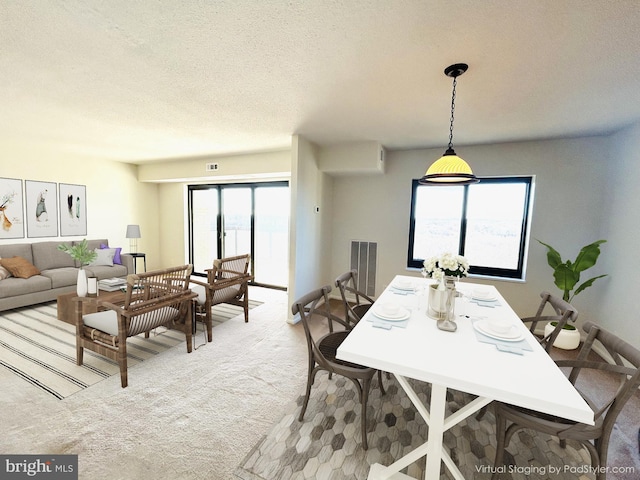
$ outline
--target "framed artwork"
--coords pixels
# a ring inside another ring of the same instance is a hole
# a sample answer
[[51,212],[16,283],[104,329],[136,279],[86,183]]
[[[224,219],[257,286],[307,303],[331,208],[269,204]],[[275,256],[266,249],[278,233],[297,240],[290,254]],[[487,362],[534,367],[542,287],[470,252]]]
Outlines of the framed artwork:
[[27,237],[31,238],[48,237],[55,237],[58,235],[57,200],[57,194],[56,183],[25,180],[26,202]]
[[59,188],[60,236],[87,236],[87,229],[86,186],[60,183]]
[[0,178],[0,239],[24,238],[24,218],[23,197],[22,180],[18,179],[4,178]]

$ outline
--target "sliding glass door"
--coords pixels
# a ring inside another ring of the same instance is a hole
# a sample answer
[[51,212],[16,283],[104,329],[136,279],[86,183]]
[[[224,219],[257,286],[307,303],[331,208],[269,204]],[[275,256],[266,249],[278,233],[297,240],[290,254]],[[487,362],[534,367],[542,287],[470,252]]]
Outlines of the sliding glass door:
[[207,268],[211,268],[214,259],[250,253],[252,260],[250,268],[253,275],[255,284],[282,288],[286,288],[288,283],[288,233],[290,200],[288,182],[271,182],[269,183],[214,185],[199,185],[189,186],[190,230],[190,260],[194,265],[194,274],[204,275]]

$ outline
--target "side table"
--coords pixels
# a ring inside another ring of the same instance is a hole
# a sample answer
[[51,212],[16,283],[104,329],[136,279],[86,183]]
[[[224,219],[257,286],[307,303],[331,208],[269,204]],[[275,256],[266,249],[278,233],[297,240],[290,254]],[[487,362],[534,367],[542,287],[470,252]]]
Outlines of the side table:
[[137,273],[137,259],[142,258],[144,262],[144,269],[145,273],[147,271],[146,262],[146,254],[144,253],[129,253],[134,259],[134,273]]

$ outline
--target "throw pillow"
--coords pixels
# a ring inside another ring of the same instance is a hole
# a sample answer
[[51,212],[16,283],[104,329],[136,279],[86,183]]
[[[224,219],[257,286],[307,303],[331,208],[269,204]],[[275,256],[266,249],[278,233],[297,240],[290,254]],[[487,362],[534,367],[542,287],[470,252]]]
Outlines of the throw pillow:
[[91,266],[113,266],[114,262],[113,261],[115,254],[115,249],[107,248],[103,249],[97,248],[93,250],[96,252],[97,256],[95,260],[88,265]]
[[[0,265],[0,280],[6,279],[7,278],[11,276],[11,273],[5,268]],[[0,259],[1,261],[1,257]]]
[[[122,248],[120,247],[114,247],[116,251],[113,259],[113,263],[121,265],[122,264],[121,257],[121,252]],[[102,244],[100,246],[101,249],[106,249],[110,248],[108,245]]]
[[35,275],[39,275],[40,271],[29,261],[22,257],[16,256],[10,258],[4,258],[0,259],[0,264],[11,273],[14,277],[27,279]]

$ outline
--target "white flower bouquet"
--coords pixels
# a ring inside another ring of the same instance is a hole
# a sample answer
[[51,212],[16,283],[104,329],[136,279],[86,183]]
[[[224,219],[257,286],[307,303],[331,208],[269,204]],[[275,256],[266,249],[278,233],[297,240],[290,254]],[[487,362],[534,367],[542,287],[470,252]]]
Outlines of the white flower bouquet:
[[423,270],[431,277],[437,280],[440,280],[446,276],[459,277],[463,277],[468,275],[469,265],[468,260],[463,256],[450,253],[444,253],[440,255],[432,257],[424,261],[424,266]]

